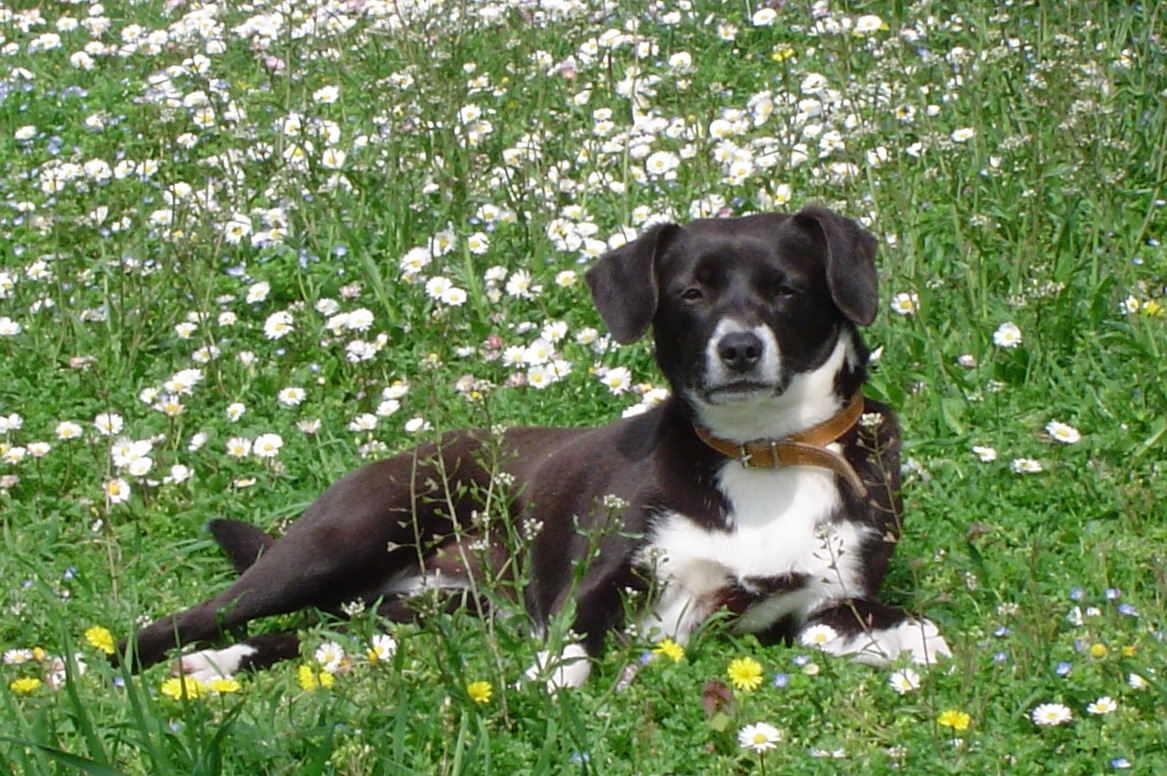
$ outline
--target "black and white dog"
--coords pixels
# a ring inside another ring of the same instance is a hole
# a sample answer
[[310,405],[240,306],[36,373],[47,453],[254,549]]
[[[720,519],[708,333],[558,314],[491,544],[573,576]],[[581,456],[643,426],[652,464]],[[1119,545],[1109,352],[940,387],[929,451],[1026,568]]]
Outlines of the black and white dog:
[[[793,215],[767,214],[660,225],[598,260],[586,275],[596,306],[617,342],[631,344],[652,328],[657,360],[673,396],[646,413],[594,429],[534,428],[446,433],[439,441],[360,468],[329,487],[279,541],[239,521],[215,520],[209,529],[242,576],[210,600],[144,627],[123,650],[139,668],[156,663],[175,646],[215,641],[254,619],[310,607],[336,612],[352,601],[376,604],[391,619],[412,618],[411,600],[420,590],[468,588],[515,565],[504,536],[480,516],[482,495],[502,481],[509,483],[507,521],[539,528],[523,560],[530,576],[521,596],[538,632],[572,599],[574,640],[556,654],[542,653],[532,671],[554,687],[581,685],[610,631],[625,627],[627,591],[643,591],[636,624],[642,633],[683,642],[710,615],[728,608],[741,630],[789,640],[817,625],[826,651],[881,665],[906,652],[918,663],[950,654],[934,625],[878,602],[876,594],[901,530],[898,426],[889,408],[861,396],[868,356],[855,327],[871,323],[877,313],[876,240],[853,221],[813,205]],[[270,634],[184,656],[177,670],[205,679],[297,655],[294,634]]]

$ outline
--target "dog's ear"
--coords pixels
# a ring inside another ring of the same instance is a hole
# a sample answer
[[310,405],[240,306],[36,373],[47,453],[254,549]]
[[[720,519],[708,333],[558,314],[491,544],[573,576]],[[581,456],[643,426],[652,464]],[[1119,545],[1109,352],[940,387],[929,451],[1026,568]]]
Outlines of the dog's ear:
[[878,310],[878,283],[874,260],[877,247],[877,239],[852,220],[819,206],[807,206],[796,214],[793,219],[802,224],[815,223],[825,239],[828,255],[826,274],[831,295],[838,308],[854,323],[866,326],[873,322]]
[[601,256],[586,273],[585,277],[597,309],[615,340],[621,344],[629,344],[644,336],[655,315],[659,294],[655,260],[671,235],[681,228],[673,224],[659,224],[622,246]]

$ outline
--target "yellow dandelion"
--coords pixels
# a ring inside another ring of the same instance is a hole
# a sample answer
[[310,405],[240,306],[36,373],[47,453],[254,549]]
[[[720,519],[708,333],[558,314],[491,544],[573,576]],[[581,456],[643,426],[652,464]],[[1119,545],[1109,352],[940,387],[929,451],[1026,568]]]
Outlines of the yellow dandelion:
[[480,680],[469,683],[466,687],[466,691],[472,701],[479,704],[484,704],[488,702],[492,695],[492,687],[489,682]]
[[782,62],[794,56],[796,52],[794,48],[790,46],[785,46],[781,47],[776,47],[771,53],[770,58],[776,62]]
[[194,699],[204,697],[207,693],[207,685],[191,676],[169,678],[162,683],[159,691],[166,697],[176,700]]
[[28,694],[40,687],[42,683],[40,679],[33,677],[19,678],[11,682],[9,686],[11,691],[18,694]]
[[750,657],[741,657],[732,661],[727,670],[727,675],[731,684],[737,689],[745,691],[752,691],[758,688],[762,682],[762,667],[757,661]]
[[940,726],[950,728],[957,732],[961,732],[965,730],[970,726],[971,718],[968,713],[957,710],[950,709],[942,712],[939,716],[937,721]]
[[312,691],[318,688],[322,688],[327,689],[332,687],[335,681],[334,676],[326,671],[317,671],[311,666],[306,664],[300,666],[298,670],[298,681],[301,688],[306,691]]
[[113,654],[115,650],[113,637],[111,633],[107,628],[100,626],[92,626],[84,632],[84,638],[90,645],[106,654]]
[[664,639],[656,645],[652,651],[654,655],[662,655],[669,658],[675,663],[679,662],[684,658],[685,654],[684,647],[671,639]]
[[1097,659],[1103,659],[1108,653],[1108,649],[1105,644],[1099,643],[1094,643],[1089,648],[1089,653],[1092,658]]
[[208,682],[208,687],[214,694],[228,694],[237,692],[241,690],[241,686],[239,682],[233,678],[216,677]]

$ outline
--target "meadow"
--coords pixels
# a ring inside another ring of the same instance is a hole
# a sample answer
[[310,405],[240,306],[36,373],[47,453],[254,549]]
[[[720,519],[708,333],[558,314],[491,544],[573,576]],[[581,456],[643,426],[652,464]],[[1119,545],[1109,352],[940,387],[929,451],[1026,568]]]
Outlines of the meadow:
[[[1167,440],[1167,7],[1160,3],[932,0],[882,2],[659,0],[258,0],[246,3],[113,1],[0,4],[0,528],[0,763],[17,774],[739,773],[1167,773],[1167,479],[1162,461]],[[229,681],[184,684],[161,666],[133,676],[106,661],[116,639],[223,586],[232,573],[202,527],[213,516],[240,518],[277,533],[328,484],[353,467],[456,426],[594,425],[653,405],[666,391],[646,343],[618,347],[605,333],[582,280],[591,260],[657,221],[799,208],[814,201],[858,219],[880,238],[881,314],[865,336],[874,353],[869,395],[893,403],[904,427],[906,530],[883,596],[938,623],[955,655],[940,666],[873,670],[796,645],[763,646],[714,621],[682,650],[621,633],[584,688],[552,694],[521,677],[536,650],[518,613],[485,622],[457,613],[399,626],[356,611],[350,625],[298,615],[254,627],[300,629],[306,644],[301,659]]]

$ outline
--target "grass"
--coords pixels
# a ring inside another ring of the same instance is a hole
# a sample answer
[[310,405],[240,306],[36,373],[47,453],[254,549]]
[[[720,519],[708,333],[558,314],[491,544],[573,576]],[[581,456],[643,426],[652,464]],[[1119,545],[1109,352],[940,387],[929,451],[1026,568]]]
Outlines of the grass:
[[[746,3],[450,2],[110,3],[1,10],[0,181],[0,518],[6,550],[0,558],[0,750],[12,773],[199,773],[885,773],[1167,771],[1164,486],[1167,232],[1167,74],[1163,4],[905,2],[780,6],[773,14]],[[219,514],[277,529],[345,470],[442,429],[467,425],[596,424],[615,417],[662,386],[645,345],[611,346],[580,282],[589,258],[651,219],[798,207],[816,200],[863,220],[882,238],[883,313],[867,335],[880,354],[868,392],[898,407],[907,438],[907,531],[884,595],[939,622],[956,655],[901,696],[883,673],[793,647],[764,647],[712,623],[676,661],[657,655],[627,684],[624,671],[650,648],[633,636],[616,642],[585,688],[553,697],[519,678],[535,652],[517,615],[486,624],[460,614],[400,628],[361,613],[346,636],[310,617],[284,618],[307,639],[303,659],[194,698],[176,697],[161,668],[127,677],[105,664],[102,627],[117,636],[218,589],[230,575],[201,526]],[[759,661],[765,682],[752,693],[728,688],[728,663],[742,656]],[[775,725],[782,741],[761,755],[739,745],[737,730],[756,721]],[[229,456],[229,440],[280,436],[274,456]],[[350,656],[343,670],[323,674],[314,650],[334,641]],[[363,656],[372,637],[391,633],[397,650],[372,663]],[[1063,725],[1035,725],[1038,707],[1054,703],[1073,714]],[[630,390],[610,389],[597,377],[628,368]],[[1011,348],[994,343],[1007,321],[1021,334]],[[1054,420],[1081,432],[1075,443],[1058,442]],[[106,436],[94,421],[115,414],[122,428]],[[542,336],[551,361],[530,364]]]

